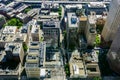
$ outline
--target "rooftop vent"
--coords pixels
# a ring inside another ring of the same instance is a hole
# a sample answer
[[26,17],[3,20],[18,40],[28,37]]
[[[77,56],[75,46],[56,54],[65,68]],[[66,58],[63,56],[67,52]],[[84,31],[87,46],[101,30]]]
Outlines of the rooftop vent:
[[71,21],[71,23],[74,24],[76,24],[77,20],[77,18],[73,18],[72,16]]

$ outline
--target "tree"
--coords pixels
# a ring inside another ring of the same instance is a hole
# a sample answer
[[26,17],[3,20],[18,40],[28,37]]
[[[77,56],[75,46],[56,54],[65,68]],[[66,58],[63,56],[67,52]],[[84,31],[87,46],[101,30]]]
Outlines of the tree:
[[23,24],[20,20],[16,18],[13,18],[9,20],[4,26],[17,26],[18,30]]
[[70,76],[70,73],[69,64],[67,64],[69,63],[65,64],[65,71],[67,76]]
[[31,5],[30,7],[27,8],[22,12],[26,13],[32,9]]
[[95,42],[95,46],[99,46],[101,42],[101,39],[99,34],[97,34],[96,37]]
[[93,80],[103,80],[99,77],[94,77]]
[[26,52],[28,48],[26,44],[24,42],[23,44],[23,48],[25,52]]

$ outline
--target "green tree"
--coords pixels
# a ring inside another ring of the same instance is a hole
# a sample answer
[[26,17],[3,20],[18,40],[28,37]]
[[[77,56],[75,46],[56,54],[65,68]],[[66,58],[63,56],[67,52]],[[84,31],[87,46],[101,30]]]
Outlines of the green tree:
[[99,46],[101,42],[101,40],[98,33],[96,36],[95,42],[95,46]]
[[17,26],[17,28],[20,28],[23,24],[20,20],[16,18],[13,18],[9,20],[4,26],[4,27],[7,26]]
[[66,64],[65,65],[65,71],[67,76],[71,76],[70,75],[69,63],[68,63]]
[[32,9],[31,5],[30,7],[27,8],[22,12],[26,13]]
[[93,80],[102,80],[101,77],[94,77]]
[[23,48],[25,52],[26,52],[28,48],[26,44],[24,42],[23,44]]

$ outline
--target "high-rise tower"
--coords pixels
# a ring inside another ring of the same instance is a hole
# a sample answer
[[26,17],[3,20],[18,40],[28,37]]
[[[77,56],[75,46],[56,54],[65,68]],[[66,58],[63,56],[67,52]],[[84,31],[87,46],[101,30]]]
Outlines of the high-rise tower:
[[120,23],[120,0],[112,0],[111,4],[109,5],[111,5],[110,8],[106,22],[102,32],[102,36],[105,41],[112,41],[114,38],[116,32],[118,28],[118,26]]
[[108,61],[110,66],[112,70],[119,74],[120,74],[120,26],[116,34],[114,35],[116,35],[109,50],[107,56]]

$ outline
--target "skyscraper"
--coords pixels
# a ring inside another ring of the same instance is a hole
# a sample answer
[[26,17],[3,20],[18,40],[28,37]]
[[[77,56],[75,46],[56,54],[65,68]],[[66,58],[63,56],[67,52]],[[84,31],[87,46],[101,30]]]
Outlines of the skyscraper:
[[112,0],[111,5],[110,3],[111,7],[110,5],[110,11],[109,11],[107,19],[104,27],[102,32],[102,36],[105,41],[112,41],[114,38],[116,32],[118,28],[118,26],[120,23],[120,16],[119,18],[120,14],[120,0]]
[[110,66],[112,70],[119,74],[120,74],[120,36],[119,38],[120,34],[120,26],[113,41],[109,51],[108,50],[107,58]]
[[91,12],[91,15],[88,15],[87,28],[86,26],[85,32],[86,36],[85,34],[87,40],[87,44],[91,46],[95,45],[94,44],[95,39],[96,35],[96,23],[95,25],[96,21],[96,17],[97,19],[96,14],[95,12]]

